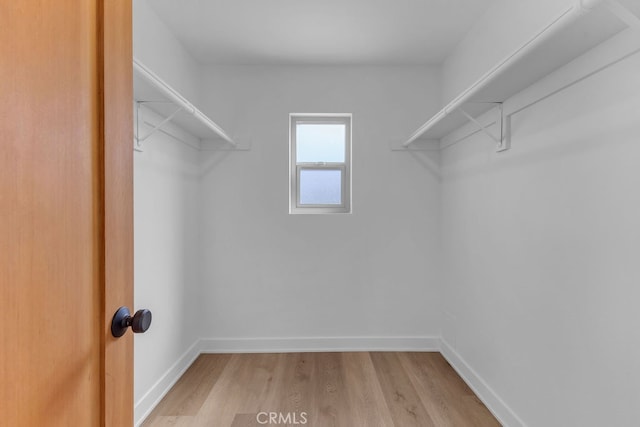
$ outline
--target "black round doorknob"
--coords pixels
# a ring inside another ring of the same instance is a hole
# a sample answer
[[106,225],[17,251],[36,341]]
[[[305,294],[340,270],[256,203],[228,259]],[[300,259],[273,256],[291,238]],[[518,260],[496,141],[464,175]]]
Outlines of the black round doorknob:
[[144,333],[149,329],[152,319],[152,314],[149,310],[145,309],[138,310],[132,317],[129,310],[127,307],[120,307],[116,312],[112,320],[111,330],[113,337],[120,337],[124,335],[128,327],[130,327],[134,333]]

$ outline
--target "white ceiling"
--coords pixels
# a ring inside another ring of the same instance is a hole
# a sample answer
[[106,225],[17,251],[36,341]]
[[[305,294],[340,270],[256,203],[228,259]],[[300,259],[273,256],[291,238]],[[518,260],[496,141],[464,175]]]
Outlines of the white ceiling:
[[471,27],[473,23],[495,0],[149,0],[149,4],[196,59],[205,64],[308,64],[312,65],[365,64],[440,64]]

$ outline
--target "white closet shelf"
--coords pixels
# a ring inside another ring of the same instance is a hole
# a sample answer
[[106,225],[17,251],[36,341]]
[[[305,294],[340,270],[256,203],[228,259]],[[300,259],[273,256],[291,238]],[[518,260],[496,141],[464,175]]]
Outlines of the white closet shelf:
[[[236,143],[221,127],[203,113],[178,92],[164,81],[134,57],[133,61],[134,91],[134,98],[139,108],[143,106],[150,109],[158,115],[164,118],[160,123],[151,126],[150,130],[145,133],[141,130],[139,121],[136,130],[136,149],[141,152],[141,143],[169,122],[175,125],[201,141],[214,139],[221,140],[235,147]],[[138,112],[135,119],[142,121]]]
[[[629,27],[640,28],[640,19],[616,0],[581,0],[568,7],[553,20],[526,42],[497,64],[478,80],[462,92],[414,132],[402,145],[405,149],[418,140],[439,140],[471,121],[478,125],[479,129],[488,134],[498,143],[498,152],[509,148],[506,120],[502,120],[502,102],[598,45]],[[490,131],[473,119],[496,107],[500,118],[495,123],[505,124],[496,131]]]

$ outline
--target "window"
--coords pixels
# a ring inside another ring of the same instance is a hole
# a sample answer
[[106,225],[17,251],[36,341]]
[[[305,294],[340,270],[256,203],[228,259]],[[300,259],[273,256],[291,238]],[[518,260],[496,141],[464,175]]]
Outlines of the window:
[[350,213],[351,203],[351,114],[290,114],[290,214]]

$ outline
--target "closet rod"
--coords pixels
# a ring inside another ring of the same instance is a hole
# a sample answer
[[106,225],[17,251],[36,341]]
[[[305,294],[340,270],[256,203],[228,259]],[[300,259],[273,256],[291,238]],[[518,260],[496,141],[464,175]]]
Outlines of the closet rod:
[[154,73],[134,58],[133,61],[134,71],[148,82],[155,87],[165,96],[174,103],[180,107],[186,112],[192,115],[198,120],[227,142],[235,146],[236,142],[218,125],[201,112]]
[[543,43],[596,6],[603,0],[577,0],[574,4],[561,13],[557,18],[525,43],[500,62],[473,84],[465,90],[414,132],[402,146],[407,147],[414,142],[448,115],[456,111],[464,104],[470,101],[474,95],[475,95],[496,79],[501,73],[505,71]]

